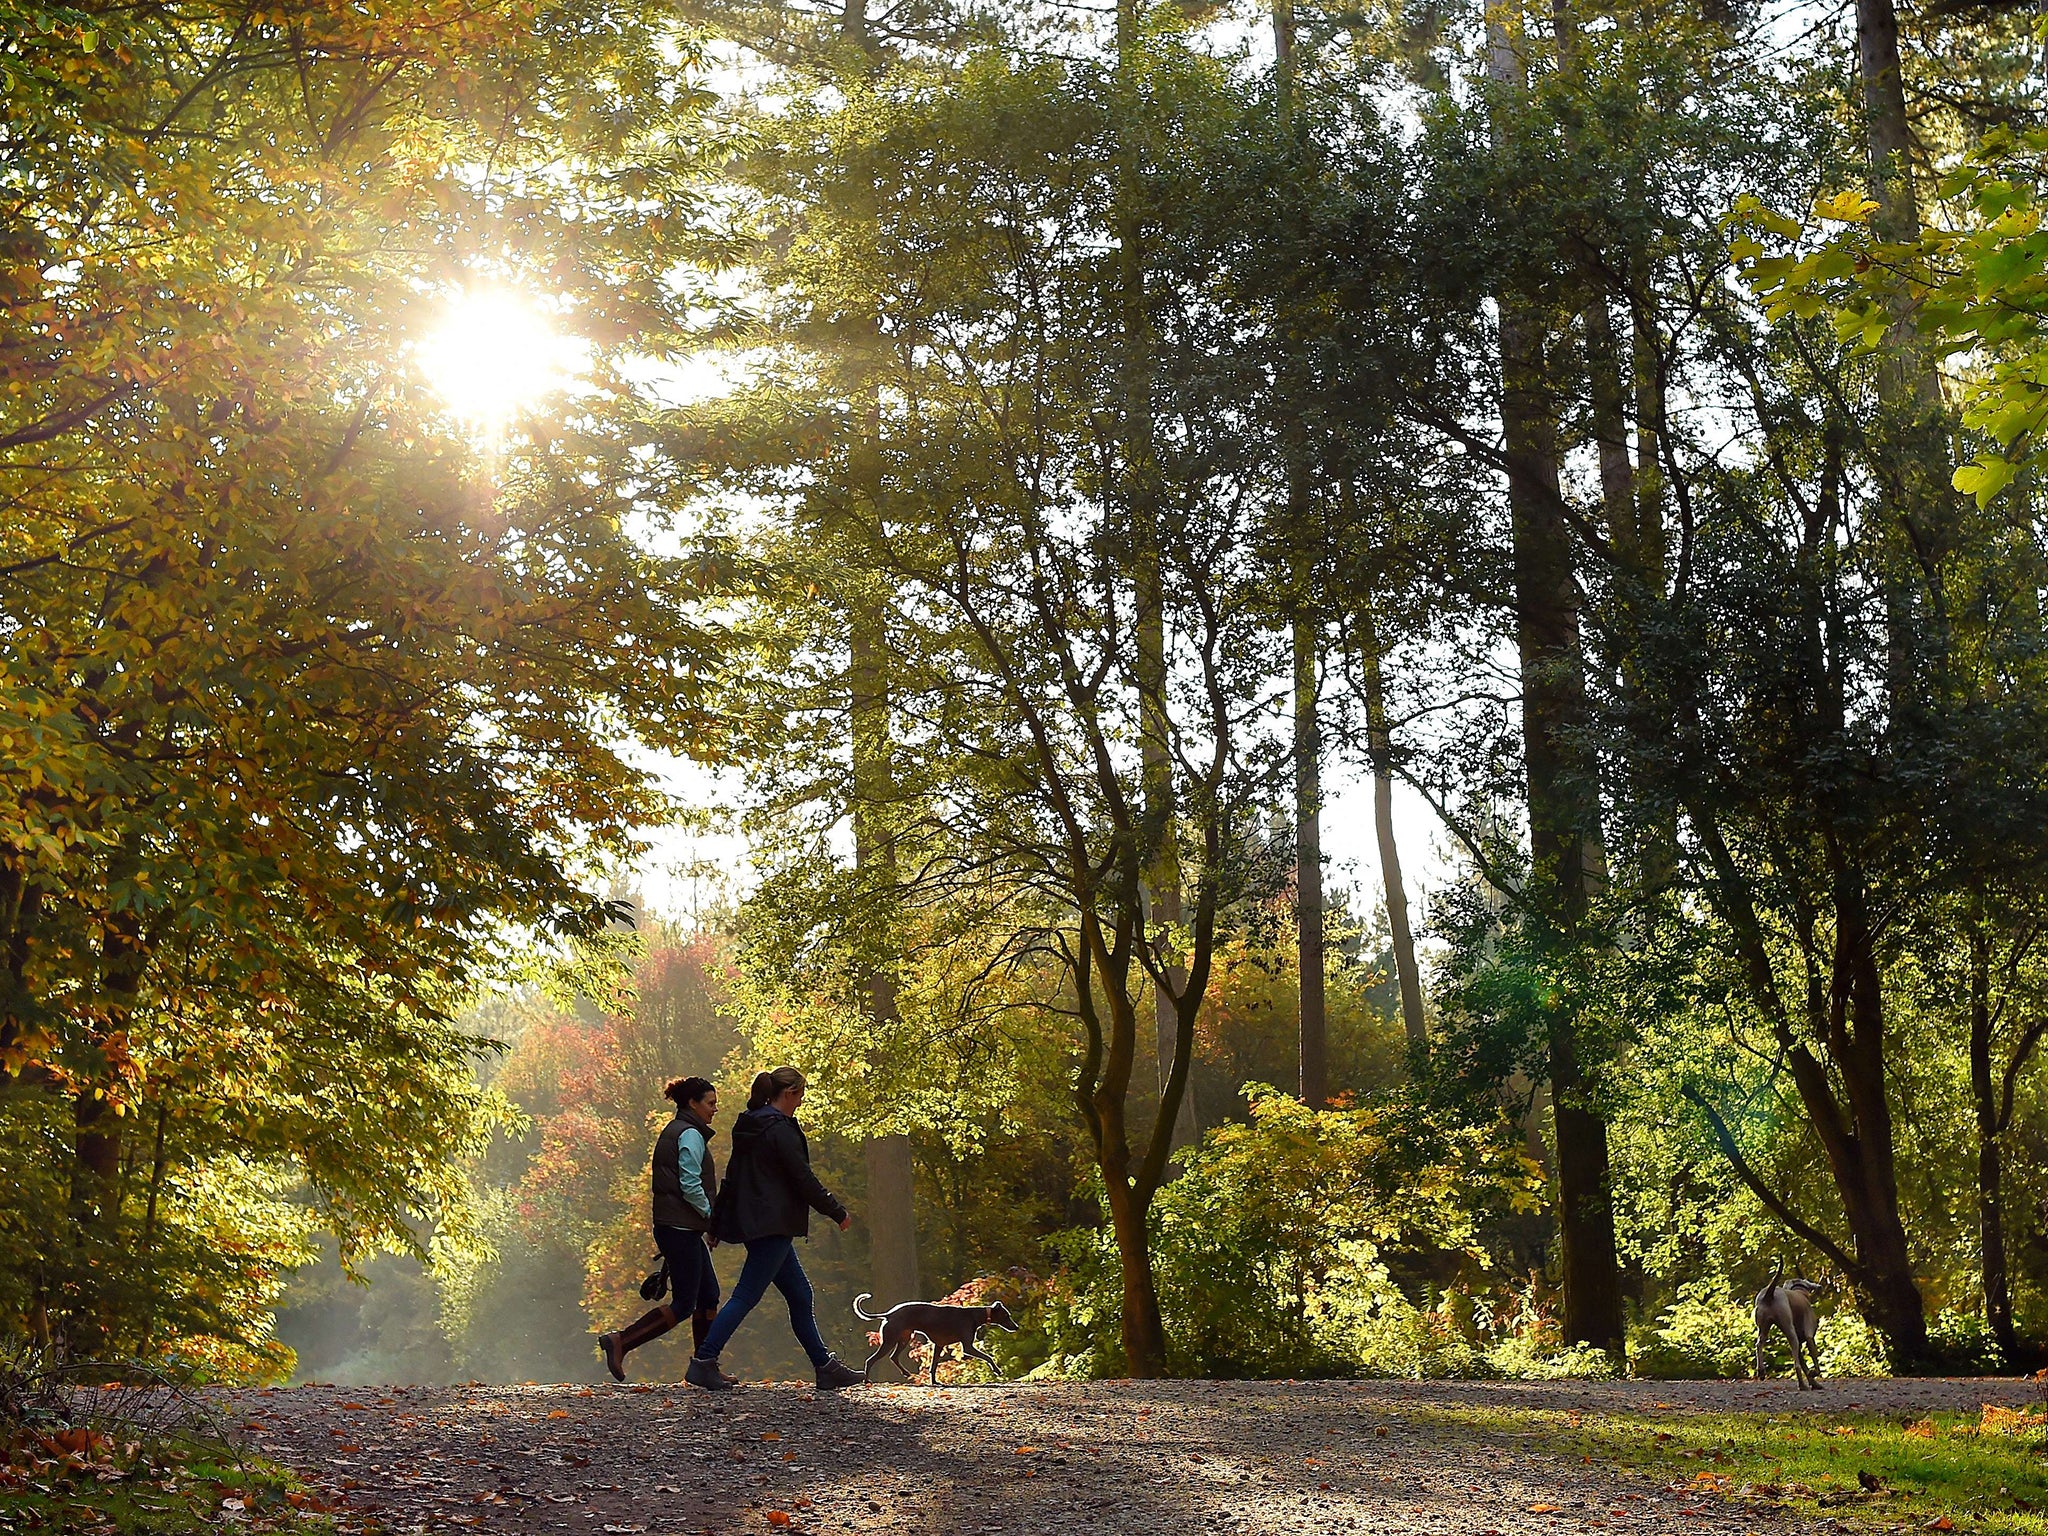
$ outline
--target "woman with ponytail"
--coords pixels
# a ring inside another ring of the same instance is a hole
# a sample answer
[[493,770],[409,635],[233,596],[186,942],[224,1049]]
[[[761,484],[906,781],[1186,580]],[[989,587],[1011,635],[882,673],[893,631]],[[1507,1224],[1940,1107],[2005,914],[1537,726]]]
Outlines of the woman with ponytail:
[[824,1346],[815,1321],[813,1291],[794,1248],[794,1239],[808,1236],[810,1211],[815,1210],[846,1230],[851,1220],[843,1204],[821,1184],[810,1166],[807,1141],[794,1116],[807,1088],[800,1071],[787,1066],[759,1074],[754,1082],[747,1110],[734,1125],[732,1158],[717,1202],[714,1232],[720,1240],[744,1244],[747,1256],[731,1295],[697,1346],[685,1376],[690,1383],[715,1391],[733,1384],[717,1365],[720,1351],[771,1285],[783,1292],[793,1331],[815,1367],[817,1388],[829,1390],[865,1382],[865,1375],[844,1364]]

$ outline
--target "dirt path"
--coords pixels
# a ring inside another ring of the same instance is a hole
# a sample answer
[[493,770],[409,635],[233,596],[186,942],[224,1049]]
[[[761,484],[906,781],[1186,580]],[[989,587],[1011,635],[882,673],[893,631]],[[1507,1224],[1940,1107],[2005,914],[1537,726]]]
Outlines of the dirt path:
[[255,1447],[338,1496],[345,1525],[411,1536],[448,1529],[664,1536],[889,1533],[893,1536],[1012,1536],[1070,1530],[1097,1536],[1174,1536],[1178,1533],[1399,1533],[1403,1536],[1559,1536],[1593,1529],[1733,1536],[1796,1530],[1791,1520],[1719,1503],[1650,1478],[1559,1457],[1533,1435],[1445,1422],[1445,1412],[1472,1410],[1911,1412],[2039,1400],[2019,1382],[1840,1382],[1803,1396],[1784,1383],[1126,1383],[858,1389],[834,1395],[793,1386],[749,1386],[718,1396],[678,1387],[297,1388],[235,1394],[225,1400]]

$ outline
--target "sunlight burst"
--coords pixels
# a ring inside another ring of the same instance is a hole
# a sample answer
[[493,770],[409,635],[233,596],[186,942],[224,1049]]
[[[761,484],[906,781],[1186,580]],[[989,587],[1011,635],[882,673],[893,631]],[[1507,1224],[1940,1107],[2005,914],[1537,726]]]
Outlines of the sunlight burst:
[[543,314],[517,293],[497,288],[477,288],[455,297],[443,311],[439,324],[417,343],[416,357],[424,377],[453,414],[491,434],[501,434],[512,419],[573,384],[587,362],[587,345],[558,333]]

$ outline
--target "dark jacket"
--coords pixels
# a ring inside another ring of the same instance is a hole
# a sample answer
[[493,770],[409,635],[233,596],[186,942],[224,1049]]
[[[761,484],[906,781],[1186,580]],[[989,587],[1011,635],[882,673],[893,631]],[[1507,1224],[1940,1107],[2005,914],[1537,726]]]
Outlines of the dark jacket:
[[742,1113],[732,1128],[732,1152],[718,1203],[715,1230],[721,1241],[742,1242],[769,1236],[807,1237],[811,1209],[838,1223],[846,1218],[845,1208],[811,1171],[806,1137],[795,1120],[770,1105]]
[[679,1166],[680,1137],[687,1128],[701,1133],[705,1142],[701,1176],[708,1208],[715,1212],[719,1185],[716,1168],[708,1146],[716,1131],[688,1109],[679,1109],[656,1142],[651,1169],[653,1224],[693,1231],[711,1231],[712,1220],[694,1209],[684,1195]]

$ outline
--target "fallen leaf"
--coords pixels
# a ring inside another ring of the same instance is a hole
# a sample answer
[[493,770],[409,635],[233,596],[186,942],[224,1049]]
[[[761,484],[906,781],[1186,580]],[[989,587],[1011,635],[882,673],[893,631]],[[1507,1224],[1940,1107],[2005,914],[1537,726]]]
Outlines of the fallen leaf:
[[570,1416],[567,1410],[559,1409],[548,1411],[546,1416],[549,1420],[568,1419]]
[[791,1524],[791,1517],[786,1511],[772,1509],[766,1512],[767,1520],[771,1525],[786,1526]]
[[1947,1532],[1954,1530],[1954,1523],[1948,1516],[1942,1515],[1930,1520],[1926,1524],[1925,1529]]
[[764,1441],[773,1442],[779,1442],[782,1438],[781,1433],[774,1431],[768,1431],[761,1434],[760,1438]]
[[1559,1506],[1548,1504],[1539,1503],[1527,1506],[1528,1512],[1539,1514],[1554,1514],[1559,1512]]

